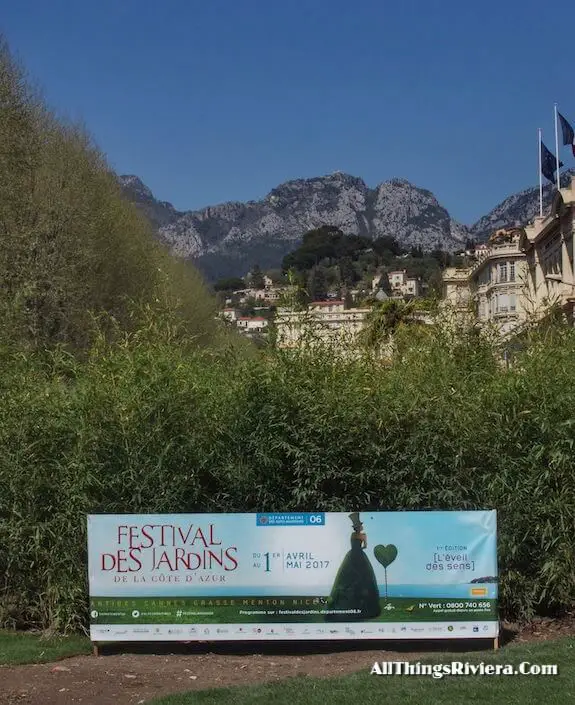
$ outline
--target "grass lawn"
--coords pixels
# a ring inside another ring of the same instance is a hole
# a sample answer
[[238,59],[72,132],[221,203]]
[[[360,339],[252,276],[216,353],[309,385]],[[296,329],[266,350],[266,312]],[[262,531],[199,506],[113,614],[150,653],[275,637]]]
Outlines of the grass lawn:
[[54,636],[46,638],[38,634],[0,630],[0,666],[33,663],[41,663],[55,661],[68,657],[81,654],[91,653],[91,643],[87,638],[79,636],[61,637]]
[[204,704],[231,705],[270,705],[324,705],[328,703],[368,705],[466,705],[471,702],[480,705],[520,705],[542,703],[546,705],[561,705],[575,701],[575,638],[569,638],[546,643],[508,647],[496,652],[446,655],[420,659],[420,663],[448,663],[452,661],[495,663],[517,665],[524,661],[533,664],[558,664],[558,676],[535,676],[529,675],[455,676],[436,679],[429,676],[369,676],[370,665],[361,673],[336,679],[293,678],[276,684],[198,691],[172,696],[152,701],[156,705],[200,705]]

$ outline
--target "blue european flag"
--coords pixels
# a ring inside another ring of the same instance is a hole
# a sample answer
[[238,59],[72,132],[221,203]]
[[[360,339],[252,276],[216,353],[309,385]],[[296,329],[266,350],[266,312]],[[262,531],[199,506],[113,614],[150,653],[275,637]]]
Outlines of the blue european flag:
[[557,166],[557,159],[549,149],[541,141],[541,172],[550,182],[554,183],[556,180],[556,175],[557,169],[562,167],[563,163],[559,161],[559,166]]

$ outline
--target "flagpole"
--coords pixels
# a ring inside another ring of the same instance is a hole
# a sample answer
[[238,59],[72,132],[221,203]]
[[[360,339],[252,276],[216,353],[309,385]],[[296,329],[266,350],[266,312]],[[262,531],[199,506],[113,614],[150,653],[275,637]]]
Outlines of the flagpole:
[[538,130],[538,140],[539,170],[539,197],[540,213],[540,217],[543,217],[543,193],[542,170],[542,131],[540,127]]
[[555,135],[555,146],[556,150],[555,154],[556,158],[556,175],[557,189],[560,190],[560,167],[559,148],[558,125],[558,107],[556,102],[554,105]]

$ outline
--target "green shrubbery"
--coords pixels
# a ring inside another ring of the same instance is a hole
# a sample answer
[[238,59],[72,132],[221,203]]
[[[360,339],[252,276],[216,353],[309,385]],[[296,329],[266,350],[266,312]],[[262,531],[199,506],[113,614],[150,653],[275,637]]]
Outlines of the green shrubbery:
[[194,351],[166,338],[133,335],[123,343],[97,346],[82,362],[64,353],[24,355],[4,350],[1,357],[0,488],[0,621],[8,624],[77,627],[85,623],[87,602],[85,513],[91,512],[202,512],[296,510],[324,511],[492,508],[498,509],[502,614],[521,617],[573,608],[575,592],[574,384],[575,331],[559,329],[544,341],[534,340],[509,371],[499,366],[488,347],[469,337],[447,345],[440,330],[385,369],[373,359],[344,360],[322,350],[270,354],[248,359],[235,353]]
[[[102,321],[114,322],[105,329],[108,335],[119,330],[137,330],[148,324],[152,311],[164,320],[168,314],[200,342],[211,341],[220,334],[214,318],[215,304],[195,269],[170,257],[154,239],[150,225],[122,195],[118,182],[103,156],[83,129],[59,119],[49,110],[29,84],[23,71],[11,56],[7,46],[0,38],[0,340],[13,342],[26,349],[64,345],[77,351],[92,344],[96,333],[103,330]],[[93,316],[101,318],[99,326],[93,326]]]

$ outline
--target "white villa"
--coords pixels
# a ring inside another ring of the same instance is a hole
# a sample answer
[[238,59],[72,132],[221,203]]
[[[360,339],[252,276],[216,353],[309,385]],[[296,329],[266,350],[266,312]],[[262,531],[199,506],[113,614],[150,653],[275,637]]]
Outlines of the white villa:
[[445,303],[462,312],[473,312],[482,324],[492,324],[505,336],[529,319],[541,317],[553,306],[559,306],[572,322],[575,310],[574,247],[575,205],[575,177],[567,188],[562,189],[555,194],[548,216],[535,218],[531,224],[523,228],[504,229],[496,231],[485,245],[476,248],[474,265],[464,269],[447,268],[443,280],[443,296]]

